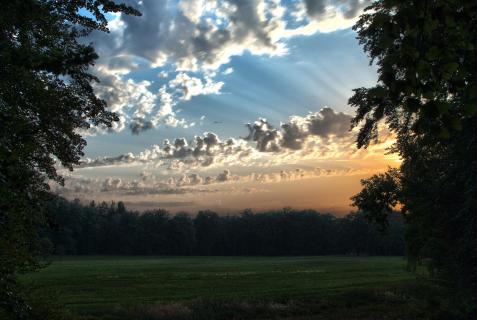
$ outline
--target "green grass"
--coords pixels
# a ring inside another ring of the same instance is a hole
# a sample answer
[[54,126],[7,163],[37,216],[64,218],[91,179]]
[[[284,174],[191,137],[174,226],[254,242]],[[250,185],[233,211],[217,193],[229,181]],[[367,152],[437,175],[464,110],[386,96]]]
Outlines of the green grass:
[[311,299],[332,299],[333,296],[342,298],[347,295],[359,297],[359,293],[373,293],[399,288],[412,282],[415,276],[405,271],[405,262],[402,257],[359,257],[321,256],[319,257],[76,257],[54,258],[50,265],[38,272],[22,276],[24,282],[38,289],[48,289],[56,294],[60,303],[76,313],[98,313],[138,306],[153,305],[169,305],[199,300],[219,303],[243,301],[305,301]]

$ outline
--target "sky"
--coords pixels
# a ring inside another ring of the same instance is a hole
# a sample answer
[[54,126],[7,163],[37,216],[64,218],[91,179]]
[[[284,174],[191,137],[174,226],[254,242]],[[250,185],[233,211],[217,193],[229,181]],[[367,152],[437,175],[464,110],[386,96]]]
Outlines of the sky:
[[94,32],[82,41],[92,43],[100,57],[91,71],[101,80],[93,86],[95,91],[121,119],[111,128],[94,127],[81,133],[86,137],[85,155],[74,171],[60,170],[65,178],[65,187],[53,186],[55,191],[68,198],[78,198],[84,201],[124,201],[128,207],[139,210],[162,208],[172,212],[211,209],[223,213],[235,213],[247,208],[259,211],[288,207],[340,214],[350,212],[350,197],[360,190],[360,180],[399,163],[397,156],[386,152],[394,137],[382,127],[379,140],[366,149],[358,150],[355,145],[357,129],[349,130],[354,111],[347,103],[354,88],[372,86],[377,80],[376,67],[372,66],[356,39],[356,34],[351,28],[370,1],[314,0],[145,0],[126,2],[142,12],[142,17],[108,14],[110,33]]

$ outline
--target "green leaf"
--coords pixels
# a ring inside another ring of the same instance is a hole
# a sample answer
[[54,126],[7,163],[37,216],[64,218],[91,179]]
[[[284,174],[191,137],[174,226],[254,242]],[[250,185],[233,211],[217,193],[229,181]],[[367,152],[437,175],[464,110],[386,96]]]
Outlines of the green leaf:
[[450,106],[451,105],[447,102],[441,101],[437,102],[436,103],[436,107],[440,114],[444,114],[448,113]]
[[477,103],[473,102],[475,103],[470,103],[465,105],[464,107],[464,111],[466,115],[472,116],[476,114],[477,112]]
[[432,61],[436,60],[439,56],[440,52],[438,48],[437,47],[433,47],[429,49],[426,54],[426,58],[431,61]]
[[450,128],[454,129],[452,130],[461,131],[462,129],[462,124],[460,120],[460,119],[453,117],[452,119],[451,117],[449,124],[450,124]]
[[428,118],[433,118],[439,115],[440,114],[436,102],[431,100],[424,105],[422,109],[423,111],[424,116]]
[[447,129],[443,127],[443,128],[440,129],[439,135],[441,138],[448,139],[450,138],[450,134],[448,130],[449,129]]
[[379,41],[378,47],[382,49],[386,49],[392,46],[393,42],[393,39],[390,37],[386,36],[382,36]]
[[438,21],[436,20],[426,20],[425,24],[424,25],[424,30],[426,33],[430,33],[435,30],[438,26]]
[[455,62],[450,62],[452,63],[448,63],[443,66],[443,72],[446,73],[451,74],[458,70],[459,64]]
[[417,112],[421,106],[421,104],[419,100],[415,98],[408,98],[406,102],[406,108],[411,112]]
[[427,92],[423,92],[422,96],[426,99],[433,99],[434,97],[434,92],[432,91],[425,91]]
[[381,86],[378,86],[369,91],[374,97],[378,98],[382,98],[386,96],[387,92],[387,90]]
[[419,73],[419,78],[426,78],[429,76],[430,72],[430,68],[429,64],[425,61],[421,60],[418,64],[417,69],[418,75]]

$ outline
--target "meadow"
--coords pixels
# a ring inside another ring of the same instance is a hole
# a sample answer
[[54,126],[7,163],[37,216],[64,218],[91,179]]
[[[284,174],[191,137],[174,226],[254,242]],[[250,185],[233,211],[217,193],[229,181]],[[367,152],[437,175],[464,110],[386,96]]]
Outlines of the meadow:
[[[356,257],[334,256],[291,257],[106,257],[91,256],[87,257],[56,257],[40,272],[23,275],[23,283],[33,288],[55,296],[59,304],[70,310],[71,314],[93,319],[253,319],[257,318],[322,319],[332,319],[343,316],[359,319],[375,319],[370,314],[391,316],[396,313],[396,320],[404,313],[403,306],[408,304],[406,291],[416,277],[405,270],[405,260],[401,257]],[[411,317],[408,309],[405,316]]]

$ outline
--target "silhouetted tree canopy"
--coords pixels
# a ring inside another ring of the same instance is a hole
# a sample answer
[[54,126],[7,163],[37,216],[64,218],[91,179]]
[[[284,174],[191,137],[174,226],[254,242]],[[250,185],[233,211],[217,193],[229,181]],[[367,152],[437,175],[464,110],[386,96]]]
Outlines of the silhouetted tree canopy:
[[374,3],[366,14],[362,15],[354,28],[358,33],[358,39],[372,60],[378,67],[379,80],[375,87],[355,89],[349,103],[358,109],[352,125],[360,127],[357,143],[358,147],[365,147],[374,139],[378,138],[378,128],[382,119],[396,135],[397,140],[392,150],[400,155],[403,161],[398,171],[393,169],[387,173],[363,180],[363,190],[353,198],[354,204],[365,212],[369,218],[385,226],[386,218],[396,205],[400,205],[405,218],[407,233],[407,252],[412,266],[425,261],[434,276],[453,288],[455,293],[451,299],[458,303],[460,309],[470,313],[477,307],[477,142],[477,5],[476,1],[437,0],[415,1],[397,1],[381,0]]
[[361,255],[404,255],[404,232],[401,216],[392,212],[387,231],[383,234],[374,224],[368,222],[363,213],[354,213],[341,217],[319,213],[313,210],[270,210],[259,214],[246,209],[242,214],[228,215],[219,215],[212,211],[199,211],[194,217],[184,212],[173,215],[164,210],[150,210],[143,213],[127,210],[122,202],[89,206],[82,205],[79,201],[69,201],[57,197],[49,203],[48,209],[57,226],[42,233],[42,241],[48,244],[54,254],[65,255],[123,254],[132,255],[225,255],[229,256],[246,255],[317,255],[338,254]]
[[412,1],[380,0],[369,7],[369,13],[363,14],[353,28],[358,34],[358,39],[372,60],[378,67],[378,82],[375,87],[354,89],[355,94],[349,100],[350,104],[358,109],[352,125],[363,124],[357,141],[359,147],[368,145],[377,135],[378,123],[384,119],[391,129],[401,136],[420,135],[428,134],[445,138],[462,130],[465,120],[477,114],[477,95],[476,72],[477,68],[476,25],[477,4],[473,1],[456,0],[450,1],[434,0]]
[[[70,169],[79,161],[86,143],[79,131],[98,125],[108,127],[119,118],[106,109],[106,102],[95,96],[91,83],[98,80],[87,70],[98,56],[91,45],[81,43],[79,39],[94,30],[108,31],[105,12],[122,12],[126,14],[140,15],[137,11],[125,5],[106,0],[59,1],[47,0],[13,0],[2,2],[0,13],[0,250],[1,254],[0,269],[0,307],[11,308],[18,307],[10,293],[14,285],[13,275],[17,272],[36,266],[36,257],[41,253],[42,245],[37,236],[38,227],[45,224],[47,220],[42,211],[49,189],[46,179],[62,183],[62,178],[57,174],[55,164],[58,163]],[[25,310],[9,310],[19,318]]]
[[395,209],[399,202],[400,191],[400,173],[398,169],[393,168],[382,174],[377,174],[367,179],[362,180],[363,190],[351,198],[354,205],[362,210],[369,220],[374,222],[379,225],[382,230],[385,230],[388,225],[388,217]]

